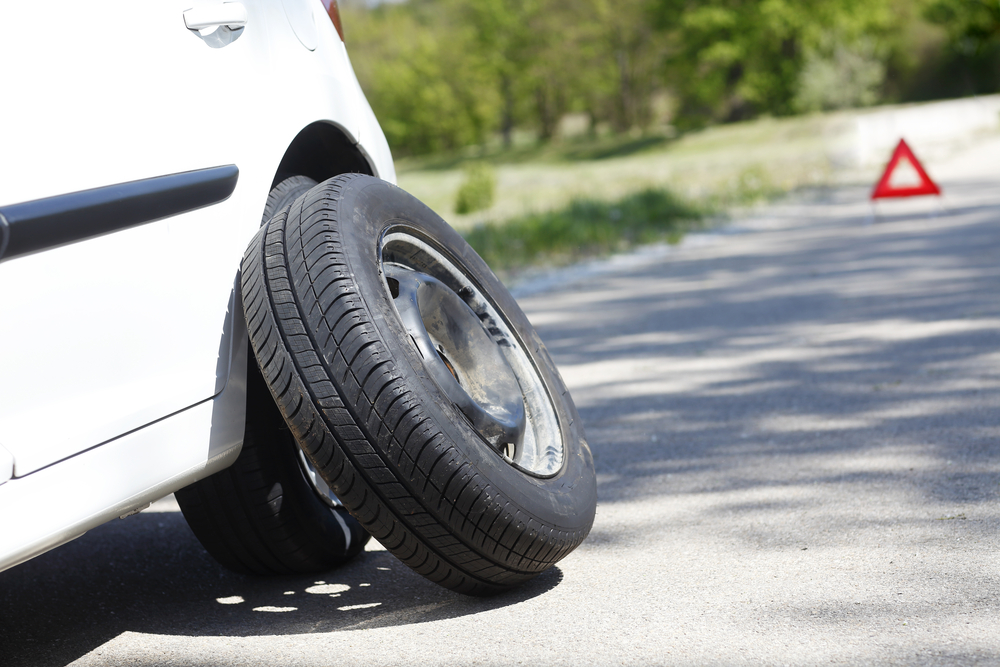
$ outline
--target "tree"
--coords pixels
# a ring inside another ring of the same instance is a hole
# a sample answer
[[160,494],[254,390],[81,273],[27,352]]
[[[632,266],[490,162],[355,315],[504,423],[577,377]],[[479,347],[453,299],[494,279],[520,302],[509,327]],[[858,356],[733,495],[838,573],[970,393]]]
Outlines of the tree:
[[925,10],[925,15],[929,20],[946,28],[954,48],[958,51],[967,55],[982,55],[1000,38],[1000,3],[995,0],[931,0]]
[[489,63],[478,57],[471,43],[473,36],[470,28],[451,24],[437,2],[411,2],[399,5],[382,5],[373,9],[355,6],[344,6],[345,36],[357,75],[393,150],[398,154],[423,154],[481,143],[496,126],[498,100],[493,89]]
[[930,21],[944,28],[948,37],[948,51],[946,60],[940,66],[939,77],[950,84],[946,90],[952,95],[961,95],[991,93],[1000,89],[1000,3],[995,0],[930,0],[925,9],[924,15]]
[[512,133],[517,115],[519,84],[527,74],[538,53],[540,45],[531,29],[536,18],[543,10],[543,0],[449,0],[449,8],[459,20],[470,26],[472,38],[468,46],[484,61],[494,76],[501,105],[500,128],[505,146],[511,146]]
[[409,0],[370,7],[361,0],[348,0],[342,5],[348,44],[359,79],[396,153],[427,153],[480,143],[497,130],[509,147],[515,127],[531,128],[543,142],[554,136],[560,118],[570,111],[586,111],[593,124],[608,123],[619,132],[649,126],[655,96],[666,90],[678,106],[674,123],[682,127],[807,111],[993,91],[1000,87],[1000,0]]
[[887,0],[659,0],[656,10],[658,25],[672,36],[672,50],[666,62],[668,76],[681,101],[681,120],[693,124],[713,120],[737,120],[765,113],[781,115],[793,113],[801,75],[808,54],[822,50],[833,35],[835,44],[852,45],[866,35],[879,35],[891,26],[892,17]]
[[655,3],[650,0],[585,0],[585,15],[589,15],[593,42],[596,46],[594,57],[604,64],[597,70],[603,72],[605,93],[608,108],[605,114],[619,132],[648,125],[651,117],[651,103],[653,94],[659,87],[659,70],[666,51],[667,36],[655,29],[653,23]]

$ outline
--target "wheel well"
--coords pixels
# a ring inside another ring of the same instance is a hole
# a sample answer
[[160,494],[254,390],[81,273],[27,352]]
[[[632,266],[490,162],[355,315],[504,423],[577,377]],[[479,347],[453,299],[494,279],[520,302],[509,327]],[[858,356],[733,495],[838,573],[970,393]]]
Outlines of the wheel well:
[[344,173],[361,173],[374,176],[372,167],[357,146],[350,141],[344,132],[333,124],[321,121],[312,123],[299,132],[286,151],[278,167],[271,185],[271,189],[288,177],[299,175],[307,176],[319,182]]
[[[287,178],[294,176],[306,176],[318,182],[322,182],[337,175],[348,173],[361,173],[374,176],[374,172],[370,164],[363,154],[341,129],[331,123],[319,121],[307,126],[299,132],[286,150],[276,171],[270,187],[272,189]],[[248,382],[247,390],[249,399],[250,394],[262,392],[269,397],[270,392],[263,383]],[[256,367],[257,363],[252,352],[248,357],[248,373],[260,372]]]

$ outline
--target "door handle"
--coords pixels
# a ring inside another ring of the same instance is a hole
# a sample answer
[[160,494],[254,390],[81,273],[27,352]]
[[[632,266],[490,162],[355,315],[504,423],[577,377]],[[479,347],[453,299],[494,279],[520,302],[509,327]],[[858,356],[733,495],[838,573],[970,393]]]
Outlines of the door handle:
[[225,2],[221,3],[197,7],[184,11],[183,15],[186,27],[191,30],[200,30],[225,26],[232,30],[236,30],[245,26],[248,20],[248,15],[245,6],[239,2]]

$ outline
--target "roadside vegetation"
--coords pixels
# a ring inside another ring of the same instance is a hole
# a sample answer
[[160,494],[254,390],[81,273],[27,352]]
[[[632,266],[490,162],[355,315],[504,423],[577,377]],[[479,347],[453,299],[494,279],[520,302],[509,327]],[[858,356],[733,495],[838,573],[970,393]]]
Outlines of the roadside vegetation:
[[[827,183],[831,171],[826,153],[825,134],[837,114],[773,119],[769,118],[717,126],[676,136],[651,133],[638,136],[610,135],[593,138],[582,137],[537,145],[528,136],[517,140],[510,151],[492,143],[483,152],[478,148],[396,160],[399,184],[443,215],[458,228],[561,208],[575,199],[614,201],[640,190],[666,188],[687,200],[721,206],[748,204],[801,186]],[[483,162],[491,163],[495,181],[495,196],[491,207],[463,213],[456,208],[456,195],[467,179],[466,164]]]
[[654,240],[676,240],[683,232],[735,206],[749,205],[803,186],[829,183],[832,169],[822,140],[839,112],[867,106],[1000,92],[1000,3],[974,0],[527,0],[345,0],[341,2],[346,42],[360,83],[379,118],[396,159],[400,185],[446,217],[495,266],[510,269],[532,263],[561,263]]
[[[990,0],[501,0],[341,0],[345,38],[357,75],[397,156],[422,155],[489,143],[495,135],[510,150],[520,131],[545,144],[569,133],[630,133],[669,128],[679,131],[771,115],[776,117],[870,105],[966,96],[1000,91],[1000,3]],[[573,114],[583,118],[582,127],[567,128],[564,120]]]
[[502,222],[487,222],[466,231],[466,240],[495,271],[506,274],[529,265],[562,265],[584,258],[623,250],[638,245],[661,241],[677,243],[686,231],[700,226],[706,211],[680,200],[670,191],[663,189],[647,189],[612,203],[578,198],[562,209],[516,217]]

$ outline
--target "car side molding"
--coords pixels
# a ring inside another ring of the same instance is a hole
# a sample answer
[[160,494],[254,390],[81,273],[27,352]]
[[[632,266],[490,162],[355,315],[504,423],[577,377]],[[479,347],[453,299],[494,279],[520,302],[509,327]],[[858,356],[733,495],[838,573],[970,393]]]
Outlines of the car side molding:
[[229,198],[236,186],[240,172],[236,165],[226,165],[122,183],[0,207],[0,261],[6,260],[51,249],[155,221],[221,202]]

